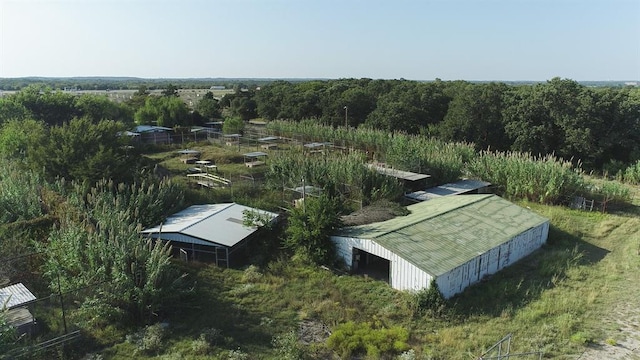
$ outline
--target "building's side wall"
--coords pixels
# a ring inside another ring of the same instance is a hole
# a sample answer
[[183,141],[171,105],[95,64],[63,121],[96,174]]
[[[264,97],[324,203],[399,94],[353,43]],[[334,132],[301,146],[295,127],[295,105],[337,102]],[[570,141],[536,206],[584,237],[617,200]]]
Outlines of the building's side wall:
[[493,274],[502,269],[516,262],[539,248],[547,241],[549,228],[549,223],[547,222],[537,227],[529,229],[497,247],[490,250],[478,256],[466,263],[438,277],[436,281],[441,292],[445,298],[449,298],[456,294],[461,292],[470,285],[478,282],[487,275]]
[[374,241],[370,240],[342,237],[331,237],[332,240],[335,245],[338,257],[343,260],[347,267],[351,268],[353,259],[353,249],[356,248],[362,250],[390,261],[390,285],[394,288],[400,290],[411,290],[416,291],[428,287],[432,278],[430,275],[409,262],[383,247]]

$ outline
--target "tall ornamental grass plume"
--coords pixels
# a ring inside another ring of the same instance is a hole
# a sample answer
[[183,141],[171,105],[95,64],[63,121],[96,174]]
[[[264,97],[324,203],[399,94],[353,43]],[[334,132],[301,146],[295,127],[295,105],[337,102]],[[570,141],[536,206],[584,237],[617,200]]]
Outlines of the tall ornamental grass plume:
[[467,165],[467,169],[470,175],[490,182],[504,193],[505,197],[515,199],[523,199],[544,204],[556,204],[562,202],[568,197],[585,191],[586,187],[584,177],[579,165],[575,166],[570,162],[561,159],[553,155],[548,155],[541,157],[534,156],[529,153],[511,152],[494,152],[484,151]]
[[457,180],[462,173],[466,163],[476,156],[473,144],[463,143],[447,143],[434,138],[406,134],[397,132],[395,133],[367,128],[348,128],[343,127],[333,128],[310,120],[301,122],[273,121],[268,123],[267,128],[275,135],[282,136],[305,142],[328,142],[351,149],[356,149],[366,155],[365,161],[372,161],[383,162],[392,167],[402,170],[430,174],[435,183],[444,183]]
[[633,184],[638,185],[636,184],[640,184],[640,160],[639,160],[634,164],[633,164],[626,168],[626,169],[623,174],[623,179],[625,183]]
[[266,176],[272,187],[286,187],[293,188],[301,186],[302,180],[308,185],[321,188],[324,194],[330,197],[346,196],[353,200],[358,200],[365,204],[381,199],[394,199],[402,194],[402,187],[395,179],[385,176],[366,166],[364,154],[355,152],[347,154],[334,153],[316,156],[309,156],[303,152],[288,152],[274,155],[270,160]]
[[93,187],[89,188],[85,184],[75,182],[71,184],[72,190],[67,192],[73,203],[87,212],[93,219],[98,220],[105,214],[110,215],[113,210],[128,213],[128,222],[145,227],[152,226],[161,222],[169,215],[181,209],[184,203],[184,191],[176,184],[168,180],[142,180],[141,182],[132,184],[116,183],[110,180],[102,180],[97,182]]
[[143,322],[148,320],[171,304],[175,304],[188,290],[185,278],[173,266],[170,260],[170,248],[168,244],[141,238],[138,232],[140,228],[129,223],[127,213],[115,211],[108,216],[104,216],[95,225],[85,222],[63,221],[60,227],[51,231],[48,243],[40,245],[46,257],[44,268],[45,277],[50,281],[51,291],[58,291],[58,285],[63,292],[69,293],[81,307],[75,313],[79,321],[90,326],[116,322],[117,323]]
[[43,215],[41,203],[41,189],[45,182],[38,174],[32,171],[21,169],[10,161],[5,159],[0,159],[0,223],[8,223],[17,221],[34,219]]

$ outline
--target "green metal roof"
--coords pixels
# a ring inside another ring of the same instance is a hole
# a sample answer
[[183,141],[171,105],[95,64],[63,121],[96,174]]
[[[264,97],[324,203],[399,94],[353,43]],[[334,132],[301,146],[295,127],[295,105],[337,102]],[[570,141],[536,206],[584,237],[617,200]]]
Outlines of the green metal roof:
[[411,214],[382,222],[340,229],[339,236],[373,240],[433,276],[439,276],[457,267],[507,241],[525,231],[548,221],[546,218],[492,194],[482,195],[462,195],[438,198],[406,207]]

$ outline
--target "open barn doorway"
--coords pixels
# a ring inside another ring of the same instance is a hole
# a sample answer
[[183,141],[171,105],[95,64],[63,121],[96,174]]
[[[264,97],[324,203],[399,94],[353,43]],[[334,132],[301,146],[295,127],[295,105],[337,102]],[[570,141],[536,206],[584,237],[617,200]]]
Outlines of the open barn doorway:
[[352,271],[356,274],[366,276],[389,283],[390,281],[390,261],[360,249],[353,248]]

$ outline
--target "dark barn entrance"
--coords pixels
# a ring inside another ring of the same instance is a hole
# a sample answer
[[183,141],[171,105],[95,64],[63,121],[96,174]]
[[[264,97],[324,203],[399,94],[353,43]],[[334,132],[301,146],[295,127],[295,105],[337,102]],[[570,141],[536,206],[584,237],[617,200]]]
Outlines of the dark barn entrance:
[[354,248],[353,249],[352,269],[353,273],[366,276],[389,283],[390,281],[390,261],[360,249]]

